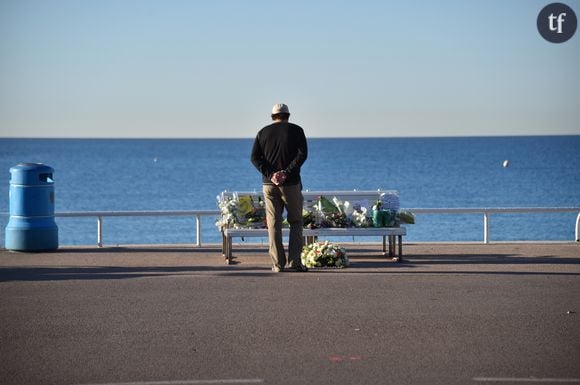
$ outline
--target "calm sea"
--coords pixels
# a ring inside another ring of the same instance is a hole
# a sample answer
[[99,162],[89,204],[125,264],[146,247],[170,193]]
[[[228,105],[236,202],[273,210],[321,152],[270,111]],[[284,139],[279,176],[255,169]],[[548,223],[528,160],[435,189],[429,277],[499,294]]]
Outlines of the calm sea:
[[[303,186],[310,190],[362,190],[395,189],[399,191],[402,207],[415,208],[580,206],[580,136],[542,137],[309,139],[309,157],[303,168]],[[222,190],[237,191],[260,190],[260,177],[249,161],[252,139],[178,140],[154,140],[0,139],[0,213],[8,213],[9,168],[21,162],[41,162],[55,168],[56,211],[216,209],[216,197]],[[105,244],[195,243],[195,221],[190,218],[105,218],[104,238]],[[573,240],[576,213],[555,214],[500,214],[492,216],[490,222],[491,240]],[[481,215],[417,215],[417,224],[408,227],[408,241],[480,241],[484,232]],[[57,218],[60,245],[96,244],[96,219]],[[213,219],[207,218],[203,223],[203,242],[216,244],[220,239]],[[8,216],[3,214],[0,219],[2,245]],[[509,167],[503,167],[504,160],[509,160]]]

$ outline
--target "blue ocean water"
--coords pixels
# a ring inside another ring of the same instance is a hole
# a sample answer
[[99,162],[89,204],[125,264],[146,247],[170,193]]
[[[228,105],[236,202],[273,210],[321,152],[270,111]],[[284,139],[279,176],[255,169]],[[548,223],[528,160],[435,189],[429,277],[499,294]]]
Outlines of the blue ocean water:
[[[580,207],[580,136],[545,137],[395,138],[309,139],[309,157],[302,171],[304,188],[311,190],[362,190],[393,189],[399,190],[402,208],[498,207]],[[251,191],[260,189],[260,177],[249,161],[252,139],[102,140],[68,139],[0,139],[0,213],[8,213],[9,168],[21,162],[46,163],[55,169],[56,211],[159,210],[216,209],[216,196],[222,191]],[[104,244],[195,243],[195,223],[193,218],[105,218]],[[491,217],[489,238],[493,241],[518,240],[573,240],[576,213],[551,214],[498,214]],[[417,215],[417,223],[408,227],[407,241],[481,241],[483,236],[482,215]],[[95,218],[58,218],[60,245],[96,244],[96,226]],[[218,243],[220,239],[212,217],[202,221],[204,243]],[[8,215],[0,216],[2,245]],[[501,165],[507,158],[509,167]]]

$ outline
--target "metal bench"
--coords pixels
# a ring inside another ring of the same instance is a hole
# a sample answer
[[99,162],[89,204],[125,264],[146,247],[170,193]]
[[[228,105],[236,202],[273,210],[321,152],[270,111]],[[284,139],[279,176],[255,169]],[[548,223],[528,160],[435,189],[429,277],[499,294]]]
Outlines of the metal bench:
[[[306,227],[302,232],[306,243],[310,243],[319,237],[372,236],[382,236],[382,252],[397,261],[401,261],[403,253],[402,248],[402,237],[406,235],[406,227],[400,227],[325,227],[311,229]],[[340,200],[353,202],[362,201],[369,201],[369,207],[382,196],[381,194],[387,192],[382,190],[372,191],[353,191],[303,191],[304,201],[304,208],[310,209],[321,195],[331,199],[335,197]],[[222,227],[222,253],[229,265],[232,260],[233,238],[268,237],[267,228],[236,228]],[[263,198],[262,192],[223,192],[219,198],[223,200],[238,197],[249,196],[255,199]],[[289,228],[282,228],[283,236],[288,236]]]

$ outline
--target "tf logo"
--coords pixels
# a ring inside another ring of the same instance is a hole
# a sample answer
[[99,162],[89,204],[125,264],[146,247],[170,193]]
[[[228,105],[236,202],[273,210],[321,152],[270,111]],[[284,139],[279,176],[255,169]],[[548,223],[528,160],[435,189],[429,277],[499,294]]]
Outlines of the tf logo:
[[577,20],[576,15],[570,7],[562,3],[552,3],[543,8],[540,12],[537,18],[537,27],[539,32],[544,39],[553,43],[563,43],[570,39],[575,33],[577,26]]

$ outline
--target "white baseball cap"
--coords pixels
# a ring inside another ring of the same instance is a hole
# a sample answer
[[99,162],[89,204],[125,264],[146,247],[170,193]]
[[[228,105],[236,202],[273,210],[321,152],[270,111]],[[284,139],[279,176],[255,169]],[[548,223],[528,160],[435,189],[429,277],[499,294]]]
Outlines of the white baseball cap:
[[280,104],[275,104],[272,109],[272,115],[282,114],[282,113],[286,114],[290,114],[288,106],[286,104],[278,103]]

